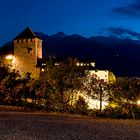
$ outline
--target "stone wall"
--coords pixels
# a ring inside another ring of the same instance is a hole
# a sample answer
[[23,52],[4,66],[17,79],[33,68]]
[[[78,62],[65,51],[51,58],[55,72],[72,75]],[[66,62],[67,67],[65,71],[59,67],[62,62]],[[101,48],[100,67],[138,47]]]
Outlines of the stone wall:
[[35,78],[39,76],[40,72],[40,69],[36,67],[37,65],[37,58],[42,58],[42,40],[41,40],[37,38],[32,38],[34,39],[22,39],[14,40],[14,53],[15,59],[13,65],[14,68],[19,71],[19,72],[22,77],[26,76],[27,72],[31,73],[31,77]]

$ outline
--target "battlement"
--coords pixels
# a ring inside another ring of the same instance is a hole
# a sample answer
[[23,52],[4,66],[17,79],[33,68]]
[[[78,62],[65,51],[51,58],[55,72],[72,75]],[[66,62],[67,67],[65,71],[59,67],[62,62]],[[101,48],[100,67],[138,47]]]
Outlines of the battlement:
[[39,40],[36,38],[29,38],[27,39],[18,39],[14,40],[14,43],[34,43]]

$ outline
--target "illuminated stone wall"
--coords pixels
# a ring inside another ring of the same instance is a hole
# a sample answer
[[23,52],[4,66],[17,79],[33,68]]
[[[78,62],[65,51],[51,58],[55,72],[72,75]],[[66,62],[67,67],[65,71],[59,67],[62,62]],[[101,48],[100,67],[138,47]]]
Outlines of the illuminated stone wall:
[[14,40],[14,53],[15,59],[13,63],[13,67],[17,70],[18,70],[20,74],[22,77],[26,76],[27,72],[31,73],[31,77],[35,78],[39,76],[40,72],[40,69],[36,67],[37,63],[37,58],[42,58],[42,40],[41,40],[37,38],[34,38],[30,39],[22,39]]
[[92,70],[88,71],[90,73],[88,74],[95,75],[96,75],[98,79],[103,80],[108,83],[113,83],[117,80],[116,79],[115,75],[111,72],[107,70]]

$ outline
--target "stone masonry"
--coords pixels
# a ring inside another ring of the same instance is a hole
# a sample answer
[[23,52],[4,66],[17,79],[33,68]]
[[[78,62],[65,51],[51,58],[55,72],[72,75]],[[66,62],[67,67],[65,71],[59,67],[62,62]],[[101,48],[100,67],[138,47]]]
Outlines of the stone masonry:
[[21,76],[24,77],[26,76],[27,72],[30,73],[31,73],[31,77],[34,78],[38,77],[40,73],[40,68],[37,67],[37,62],[38,58],[42,58],[42,40],[37,37],[28,27],[27,29],[26,29],[14,39],[14,59],[13,66],[15,70],[18,70]]

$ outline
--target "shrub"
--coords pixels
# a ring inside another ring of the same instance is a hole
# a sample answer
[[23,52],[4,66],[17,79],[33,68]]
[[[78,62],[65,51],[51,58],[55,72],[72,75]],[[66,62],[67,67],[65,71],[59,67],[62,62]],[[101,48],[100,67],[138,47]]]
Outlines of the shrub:
[[83,97],[80,96],[78,100],[76,101],[75,106],[75,113],[84,114],[82,115],[87,115],[88,113],[88,105],[85,101]]
[[112,118],[118,118],[118,119],[122,118],[123,119],[129,118],[133,119],[131,118],[136,119],[140,119],[140,108],[139,108],[135,105],[131,105],[131,106],[127,108],[121,107],[123,106],[118,106],[114,108],[112,107],[108,107],[103,110],[103,113],[105,117]]

